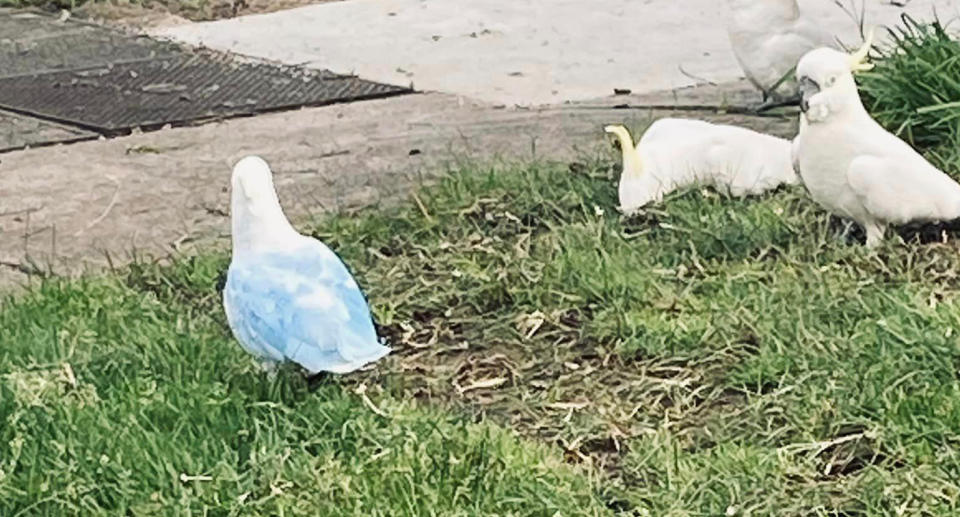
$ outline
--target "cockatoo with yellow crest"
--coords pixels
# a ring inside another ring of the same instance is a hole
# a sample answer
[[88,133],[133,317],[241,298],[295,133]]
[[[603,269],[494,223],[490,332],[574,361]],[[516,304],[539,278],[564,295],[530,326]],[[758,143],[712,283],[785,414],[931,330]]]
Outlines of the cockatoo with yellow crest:
[[628,129],[619,125],[606,126],[605,131],[617,139],[622,154],[623,170],[619,184],[619,199],[623,213],[632,213],[649,203],[662,200],[663,196],[679,188],[694,185],[710,186],[734,196],[756,195],[772,189],[782,184],[797,184],[799,180],[791,164],[790,141],[742,128],[694,120],[666,118],[655,121],[635,145]]
[[803,181],[814,200],[834,214],[851,219],[865,228],[867,247],[873,247],[882,242],[887,225],[914,222],[947,221],[960,217],[960,185],[935,167],[905,142],[887,131],[870,116],[861,102],[853,73],[871,68],[866,62],[872,39],[872,32],[863,47],[852,55],[824,47],[811,51],[800,60],[796,72],[802,96],[800,130],[793,149],[793,160]]
[[821,24],[802,13],[796,0],[727,0],[727,31],[735,57],[748,80],[762,92],[765,105],[770,105],[796,98],[796,82],[790,77],[800,58],[812,49],[833,44],[833,37],[823,29]]

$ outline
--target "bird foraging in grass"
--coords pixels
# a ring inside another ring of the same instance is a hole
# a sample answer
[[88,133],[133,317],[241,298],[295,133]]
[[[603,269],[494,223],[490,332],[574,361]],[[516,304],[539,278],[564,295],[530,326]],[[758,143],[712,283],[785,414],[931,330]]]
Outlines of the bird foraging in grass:
[[887,226],[915,222],[948,221],[960,218],[960,185],[929,162],[905,142],[887,131],[872,118],[862,104],[853,73],[871,69],[866,62],[872,42],[872,31],[862,48],[851,54],[825,48],[813,50],[800,59],[796,72],[802,92],[800,130],[793,149],[793,160],[803,181],[814,200],[834,214],[853,220],[865,229],[867,247],[873,247],[882,242]]
[[815,48],[832,45],[833,39],[823,28],[821,24],[802,13],[796,0],[728,0],[727,31],[735,57],[747,78],[763,94],[763,103],[758,110],[797,101],[796,82],[792,79],[792,74],[800,58],[807,52]]
[[790,141],[742,128],[693,120],[666,118],[655,121],[635,145],[628,130],[620,125],[605,126],[604,131],[616,137],[622,156],[623,170],[619,184],[619,199],[622,211],[628,215],[650,203],[662,200],[663,196],[679,188],[694,185],[710,186],[734,196],[756,195],[775,188],[782,184],[797,184],[799,180],[791,164]]
[[247,156],[234,165],[231,185],[232,257],[223,294],[223,304],[231,330],[244,349],[256,357],[268,371],[282,361],[293,361],[314,375],[321,372],[348,373],[385,356],[389,351],[378,339],[367,303],[356,281],[336,254],[318,240],[299,234],[289,223],[280,206],[268,164],[258,156]]

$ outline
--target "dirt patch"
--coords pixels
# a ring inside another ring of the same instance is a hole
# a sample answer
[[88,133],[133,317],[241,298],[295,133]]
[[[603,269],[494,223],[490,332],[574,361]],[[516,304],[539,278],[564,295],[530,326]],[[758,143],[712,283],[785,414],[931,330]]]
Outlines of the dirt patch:
[[[587,463],[611,473],[618,469],[632,439],[653,431],[665,420],[670,421],[693,442],[698,415],[718,405],[723,395],[718,376],[729,364],[715,359],[694,364],[663,359],[623,360],[609,344],[589,344],[578,341],[570,333],[566,340],[536,340],[537,345],[522,349],[506,345],[472,351],[410,343],[400,349],[393,372],[381,374],[403,379],[403,386],[397,394],[444,405],[469,414],[490,418],[527,436],[560,446],[571,463]],[[446,336],[456,342],[458,335]]]
[[414,325],[394,324],[379,329],[395,349],[389,363],[348,381],[390,387],[395,397],[416,399],[480,418],[489,418],[522,434],[561,447],[570,463],[585,463],[612,474],[618,472],[633,440],[660,429],[666,421],[685,450],[704,447],[710,436],[705,430],[708,422],[718,419],[736,419],[743,410],[745,397],[724,387],[724,373],[752,352],[747,342],[697,359],[630,356],[619,350],[615,339],[597,340],[583,337],[583,327],[596,317],[589,308],[573,307],[544,314],[538,311],[515,319],[508,328],[493,315],[498,309],[482,306],[472,318],[455,309],[445,314],[416,314]]

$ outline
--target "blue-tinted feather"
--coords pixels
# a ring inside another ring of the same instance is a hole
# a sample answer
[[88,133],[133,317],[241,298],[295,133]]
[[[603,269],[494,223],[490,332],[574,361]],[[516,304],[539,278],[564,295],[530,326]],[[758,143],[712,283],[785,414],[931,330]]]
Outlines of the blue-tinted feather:
[[275,360],[286,359],[295,361],[311,371],[349,371],[386,354],[388,349],[379,344],[366,300],[349,271],[334,253],[316,240],[292,253],[259,254],[247,257],[235,257],[230,267],[224,297],[230,323],[238,339],[249,352],[262,358]]

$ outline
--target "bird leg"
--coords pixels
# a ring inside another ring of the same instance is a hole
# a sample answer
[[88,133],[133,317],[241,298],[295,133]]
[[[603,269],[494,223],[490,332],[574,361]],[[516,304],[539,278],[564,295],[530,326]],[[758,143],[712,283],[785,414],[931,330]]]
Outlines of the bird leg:
[[791,81],[795,76],[795,71],[790,69],[767,89],[762,89],[763,101],[761,105],[755,109],[756,114],[776,108],[795,105],[799,105],[802,98],[799,91],[795,91],[790,97],[784,97],[778,92],[783,85]]
[[801,98],[799,94],[788,97],[782,97],[774,95],[769,95],[764,91],[764,98],[761,104],[754,108],[754,113],[759,114],[777,108],[793,106],[798,106],[800,102]]
[[841,242],[845,243],[848,241],[850,233],[853,228],[855,223],[851,220],[842,220],[843,228],[840,233],[838,237]]
[[885,225],[874,223],[869,224],[865,224],[864,227],[866,231],[866,241],[865,246],[869,249],[874,249],[882,243],[885,232]]

